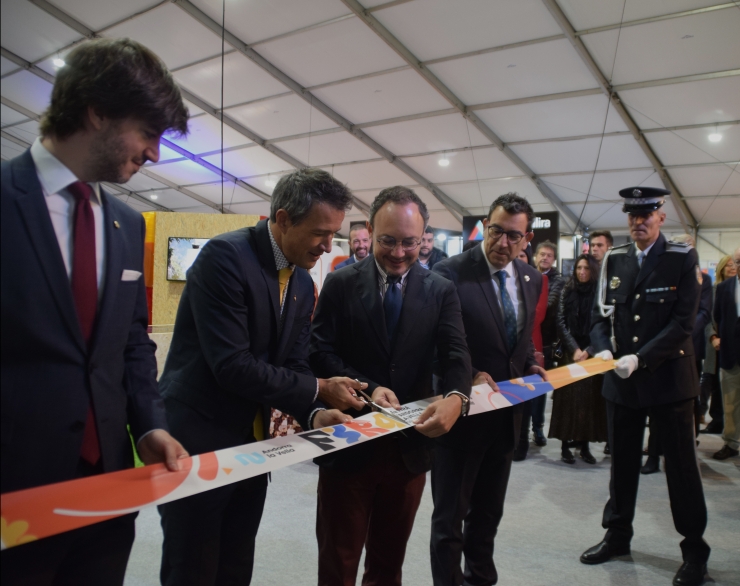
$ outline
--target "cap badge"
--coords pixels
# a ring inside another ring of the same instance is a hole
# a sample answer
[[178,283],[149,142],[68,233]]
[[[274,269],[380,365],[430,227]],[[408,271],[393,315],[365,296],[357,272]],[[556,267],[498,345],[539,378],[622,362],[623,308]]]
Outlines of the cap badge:
[[633,196],[638,198],[642,196],[642,191],[638,189],[634,189],[632,194]]
[[613,289],[617,289],[620,286],[621,282],[620,278],[616,276],[615,276],[611,278],[610,283],[610,289],[615,290]]

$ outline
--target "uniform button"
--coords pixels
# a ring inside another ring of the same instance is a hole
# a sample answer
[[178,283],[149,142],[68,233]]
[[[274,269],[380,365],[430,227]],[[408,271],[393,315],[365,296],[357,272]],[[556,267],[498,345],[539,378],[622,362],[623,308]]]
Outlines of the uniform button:
[[684,355],[684,351],[682,350],[680,350],[679,353],[680,355]]
[[616,303],[616,299],[613,299],[611,300],[612,304]]
[[664,299],[662,297],[659,302],[662,303],[664,303]]
[[639,341],[639,338],[636,336],[635,335],[632,339],[633,342],[636,343]]
[[639,293],[635,295],[635,299],[639,299],[640,298],[640,294]]
[[639,315],[635,315],[634,317],[634,321],[638,321],[640,320],[640,316]]

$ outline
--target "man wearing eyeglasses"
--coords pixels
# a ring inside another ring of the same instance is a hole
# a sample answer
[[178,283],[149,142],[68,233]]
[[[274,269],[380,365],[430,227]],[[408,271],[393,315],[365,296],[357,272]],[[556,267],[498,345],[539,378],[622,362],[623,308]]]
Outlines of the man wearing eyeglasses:
[[[433,270],[455,283],[462,305],[463,321],[471,354],[473,384],[487,384],[498,391],[495,382],[537,373],[546,379],[546,372],[536,363],[532,338],[536,309],[542,286],[542,277],[539,271],[517,258],[532,239],[533,210],[527,200],[511,192],[496,199],[490,207],[488,218],[484,220],[485,234],[482,244],[436,265]],[[504,499],[522,417],[522,404],[511,408],[496,410],[459,421],[448,434],[438,438],[432,475],[434,510],[432,521],[431,550],[432,573],[435,586],[457,586],[461,583],[495,585],[499,577],[493,560],[494,540],[503,512]],[[461,558],[465,553],[465,570],[461,570]]]
[[412,190],[402,187],[383,189],[371,206],[368,229],[373,241],[375,255],[329,275],[324,283],[313,321],[310,354],[313,372],[344,376],[364,382],[375,403],[388,408],[435,395],[431,380],[435,352],[441,397],[421,414],[415,427],[316,459],[320,467],[318,490],[317,535],[319,550],[319,585],[354,585],[363,547],[366,551],[363,585],[400,585],[405,551],[431,463],[430,439],[446,433],[460,416],[467,413],[471,381],[471,365],[462,322],[460,302],[453,284],[439,275],[421,267],[417,261],[421,239],[429,217],[425,204]]

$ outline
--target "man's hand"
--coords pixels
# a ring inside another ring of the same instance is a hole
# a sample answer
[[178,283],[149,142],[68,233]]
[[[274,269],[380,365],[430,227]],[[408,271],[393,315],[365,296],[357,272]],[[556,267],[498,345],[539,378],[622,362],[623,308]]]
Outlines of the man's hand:
[[396,396],[390,389],[383,387],[377,387],[375,391],[372,394],[371,398],[373,402],[382,407],[389,408],[393,408],[397,410],[401,410],[401,405]]
[[579,362],[588,359],[588,352],[584,351],[580,349],[578,349],[574,352],[573,357],[573,361],[575,362]]
[[600,358],[605,361],[613,360],[613,356],[610,350],[603,350],[595,355],[594,358]]
[[457,395],[451,395],[448,397],[437,401],[429,405],[414,423],[417,431],[428,437],[433,438],[440,436],[448,432],[452,427],[461,414],[462,404],[462,399]]
[[480,371],[472,381],[472,385],[474,386],[482,384],[488,384],[491,389],[495,392],[500,392],[500,391],[496,383],[488,373]]
[[529,375],[538,375],[545,381],[549,381],[547,371],[543,368],[537,365],[532,365],[528,370],[526,374]]
[[639,367],[639,360],[637,355],[627,355],[620,358],[615,365],[615,372],[621,379],[626,379]]
[[139,440],[136,447],[140,458],[147,465],[158,463],[164,463],[169,471],[180,471],[180,465],[178,460],[189,457],[188,453],[181,444],[166,431],[162,429],[155,429]]
[[356,395],[355,390],[364,390],[369,385],[347,377],[333,377],[329,379],[319,379],[319,394],[318,398],[323,402],[339,410],[345,410],[351,408],[358,410],[364,409],[365,404]]
[[711,343],[715,351],[719,351],[720,349],[720,339],[719,337],[716,337],[712,338]]
[[331,409],[327,410],[319,410],[314,416],[312,424],[313,429],[316,429],[324,427],[330,427],[334,425],[347,423],[352,421],[352,417],[343,413],[337,409]]

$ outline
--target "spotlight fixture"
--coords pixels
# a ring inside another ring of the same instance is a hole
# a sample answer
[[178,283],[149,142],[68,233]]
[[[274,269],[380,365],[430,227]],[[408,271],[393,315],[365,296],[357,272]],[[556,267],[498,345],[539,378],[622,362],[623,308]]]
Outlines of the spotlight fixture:
[[268,178],[265,182],[265,185],[269,188],[273,188],[276,186],[276,182],[273,180]]
[[60,68],[65,66],[65,64],[66,64],[64,60],[60,58],[55,58],[52,63],[56,68]]
[[447,167],[450,163],[448,157],[447,159],[446,152],[444,153],[443,154],[443,158],[442,158],[438,160],[438,164],[443,167]]
[[158,195],[156,194],[151,194],[149,199],[156,200],[158,199]]
[[714,132],[708,136],[708,140],[711,142],[715,143],[720,142],[722,138],[722,134],[718,133],[719,132]]
[[444,233],[438,233],[436,237],[438,241],[443,242],[447,239],[447,235]]

